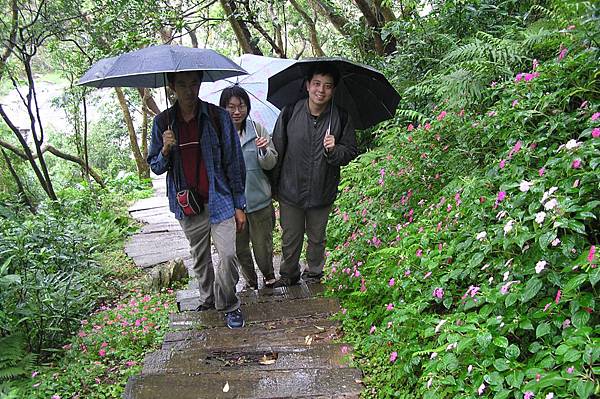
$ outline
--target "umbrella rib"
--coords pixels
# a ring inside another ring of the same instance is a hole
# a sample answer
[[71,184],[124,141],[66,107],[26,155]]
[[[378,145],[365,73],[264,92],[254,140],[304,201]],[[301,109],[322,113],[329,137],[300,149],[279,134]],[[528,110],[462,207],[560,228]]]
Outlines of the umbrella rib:
[[[393,117],[394,115],[389,109],[386,104],[382,98],[381,104],[382,104],[384,109],[389,113],[387,114]],[[369,86],[366,86],[365,88],[373,98],[378,98],[372,90],[371,90]],[[353,72],[353,73],[347,75],[345,76],[357,75],[357,74]]]

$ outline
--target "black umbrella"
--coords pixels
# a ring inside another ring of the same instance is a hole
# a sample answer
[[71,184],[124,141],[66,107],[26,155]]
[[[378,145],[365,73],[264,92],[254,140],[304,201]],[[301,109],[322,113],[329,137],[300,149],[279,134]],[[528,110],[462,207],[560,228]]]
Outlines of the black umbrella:
[[106,87],[124,87],[155,88],[167,85],[166,74],[170,72],[204,71],[203,81],[210,82],[234,76],[246,74],[247,72],[233,61],[213,50],[172,45],[157,45],[122,54],[118,56],[100,60],[90,68],[78,83],[83,85],[101,88]]
[[331,63],[336,67],[340,75],[340,79],[335,89],[333,102],[343,108],[350,114],[357,129],[365,129],[394,116],[397,107],[401,97],[388,81],[383,74],[371,67],[355,63],[339,57],[331,58],[311,58],[301,60],[269,78],[269,86],[267,100],[280,109],[289,104],[295,103],[299,99],[308,96],[305,83],[309,72],[315,64],[320,62]]

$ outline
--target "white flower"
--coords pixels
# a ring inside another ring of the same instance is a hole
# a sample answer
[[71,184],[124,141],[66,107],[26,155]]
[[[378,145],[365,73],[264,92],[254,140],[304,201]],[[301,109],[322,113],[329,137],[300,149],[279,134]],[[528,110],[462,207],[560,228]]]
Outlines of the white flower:
[[477,240],[482,241],[484,240],[482,239],[485,239],[487,235],[486,231],[481,231],[483,232],[478,233],[476,237]]
[[546,213],[542,211],[537,213],[536,212],[535,221],[535,222],[541,225],[541,223],[542,225],[546,216]]
[[504,230],[504,234],[506,235],[512,231],[513,229],[514,220],[509,220],[506,224],[503,229]]
[[436,352],[432,352],[434,353],[431,353],[430,359],[435,359],[438,355],[438,353]]
[[557,238],[553,240],[551,244],[551,245],[555,247],[556,246],[560,244],[561,242],[559,238]]
[[558,203],[556,199],[550,199],[544,206],[544,207],[546,210],[550,210],[554,209],[557,205]]
[[499,220],[503,218],[507,215],[507,212],[503,210],[504,211],[500,211],[496,216],[497,219]]
[[554,394],[555,393],[551,392],[547,394],[545,398],[546,399],[552,399],[554,398]]
[[429,379],[427,383],[427,388],[429,389],[431,386],[433,381],[433,377]]
[[457,347],[457,343],[455,341],[454,343],[450,343],[447,347],[446,350],[448,351],[456,348]]
[[492,285],[492,283],[494,279],[494,278],[492,275],[488,280],[490,285],[491,283]]
[[558,187],[555,186],[551,187],[548,191],[549,195],[551,195],[558,190]]
[[537,274],[538,272],[538,274],[543,270],[547,264],[547,262],[543,260],[541,260],[537,262],[535,268]]
[[484,391],[486,386],[485,383],[482,383],[479,387],[477,391],[479,396],[481,396],[482,395]]
[[467,369],[469,375],[472,371],[473,367],[471,364],[470,364]]
[[440,321],[435,328],[435,333],[438,333],[443,325],[448,321],[444,319]]
[[525,192],[529,191],[530,187],[534,184],[531,182],[530,182],[523,180],[520,184],[519,189],[521,192]]
[[569,150],[579,147],[581,144],[581,142],[577,142],[575,139],[571,139],[566,143],[565,147]]
[[506,281],[508,279],[509,275],[509,273],[511,272],[507,271],[503,274],[503,281]]

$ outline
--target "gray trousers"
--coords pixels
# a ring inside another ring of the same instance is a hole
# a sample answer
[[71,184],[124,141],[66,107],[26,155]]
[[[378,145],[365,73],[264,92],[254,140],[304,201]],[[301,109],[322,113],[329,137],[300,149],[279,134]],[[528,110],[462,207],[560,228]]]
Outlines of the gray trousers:
[[306,254],[306,259],[309,273],[316,274],[322,273],[325,261],[324,257],[326,241],[326,229],[331,206],[315,208],[304,209],[280,202],[280,222],[282,229],[282,261],[280,271],[281,279],[288,283],[296,283],[300,278],[300,266],[299,262],[304,240],[304,234],[306,233],[308,242]]
[[[218,311],[230,312],[239,308],[241,302],[236,294],[236,285],[239,279],[238,271],[239,263],[236,256],[235,240],[236,230],[235,220],[233,217],[217,224],[211,224],[207,205],[200,215],[183,217],[179,222],[189,242],[194,264],[193,271],[198,281],[200,296],[200,304],[214,304]],[[211,248],[211,236],[219,257],[219,262],[216,268],[216,274],[212,263]]]
[[[258,278],[256,273],[252,256],[253,252],[256,263],[263,276],[267,280],[274,279],[275,277],[273,266],[273,237],[272,233],[274,226],[274,209],[272,203],[264,208],[250,213],[246,213],[247,221],[245,228],[236,234],[236,253],[241,266],[241,272],[248,284],[254,287],[258,287]],[[252,252],[250,251],[250,243],[252,243]]]

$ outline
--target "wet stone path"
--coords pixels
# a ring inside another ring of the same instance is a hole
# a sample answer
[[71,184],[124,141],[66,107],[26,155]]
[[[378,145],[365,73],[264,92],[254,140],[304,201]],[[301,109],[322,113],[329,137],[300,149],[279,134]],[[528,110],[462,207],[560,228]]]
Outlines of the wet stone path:
[[[323,285],[302,283],[294,287],[240,291],[240,296],[247,325],[241,329],[231,330],[226,327],[222,313],[215,311],[193,312],[198,303],[194,280],[190,280],[190,288],[176,292],[179,312],[170,315],[170,328],[166,335],[161,349],[146,355],[141,374],[130,378],[125,389],[124,398],[132,399],[267,398],[358,398],[363,388],[361,371],[348,366],[349,346],[341,342],[341,325],[330,317],[340,309],[337,299],[323,297]],[[127,253],[141,267],[146,268],[181,257],[188,266],[190,261],[189,248],[178,224],[169,212],[164,195],[164,181],[162,177],[154,180],[157,197],[137,202],[130,210],[132,216],[147,223],[139,234],[133,237],[126,246]],[[244,281],[239,281],[238,290],[243,287]]]

